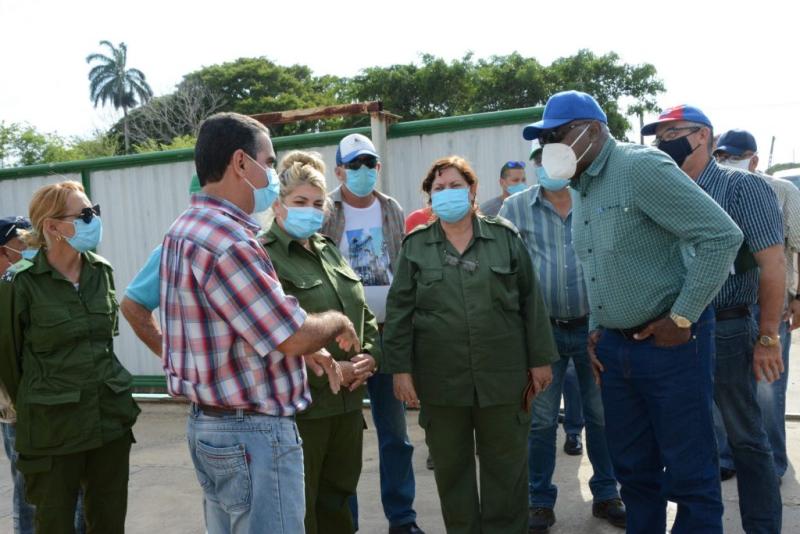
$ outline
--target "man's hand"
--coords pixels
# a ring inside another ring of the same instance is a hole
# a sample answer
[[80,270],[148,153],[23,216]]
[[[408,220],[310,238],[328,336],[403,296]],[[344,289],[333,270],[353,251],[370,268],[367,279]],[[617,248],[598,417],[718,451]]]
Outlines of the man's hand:
[[419,400],[414,387],[412,375],[408,373],[393,374],[393,384],[394,394],[397,399],[403,402],[410,408],[419,408],[420,405]]
[[351,321],[345,317],[346,322],[340,332],[335,339],[340,349],[346,352],[352,352],[350,351],[361,352],[361,347],[360,342],[357,334]]
[[343,381],[342,369],[326,349],[322,348],[317,352],[303,356],[307,366],[317,376],[327,375],[331,391],[335,394],[337,394]]
[[597,357],[596,352],[596,347],[602,335],[602,329],[595,329],[588,334],[587,343],[587,351],[589,355],[595,381],[598,386],[601,384],[601,373],[604,372],[604,367]]
[[372,376],[374,373],[376,366],[374,358],[370,355],[365,353],[361,353],[353,357],[347,363],[351,366],[353,374],[353,380],[349,382],[348,391],[353,391],[364,384],[368,378]]
[[531,375],[533,386],[533,396],[534,398],[544,391],[552,382],[552,369],[550,365],[546,365],[544,366],[529,368]]
[[671,347],[683,344],[688,342],[691,336],[691,328],[679,328],[672,319],[668,317],[654,321],[649,324],[640,332],[634,335],[634,339],[639,340],[644,340],[653,335],[655,347]]
[[781,343],[771,347],[767,347],[757,342],[754,348],[753,361],[753,370],[757,381],[764,379],[767,383],[771,383],[779,378],[784,369],[782,358]]
[[796,298],[792,298],[789,303],[786,320],[787,318],[790,322],[789,328],[791,332],[792,331],[800,327],[800,301]]

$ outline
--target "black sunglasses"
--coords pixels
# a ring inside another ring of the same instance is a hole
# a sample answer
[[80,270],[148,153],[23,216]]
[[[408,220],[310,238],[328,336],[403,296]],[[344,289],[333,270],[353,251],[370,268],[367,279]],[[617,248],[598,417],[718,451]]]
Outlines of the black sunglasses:
[[79,214],[73,215],[65,215],[53,218],[62,219],[72,217],[78,218],[82,220],[87,224],[91,223],[92,219],[96,216],[101,216],[100,205],[96,204],[91,207],[87,207],[82,209]]
[[542,146],[553,143],[559,143],[567,136],[570,131],[579,126],[585,125],[587,122],[572,122],[559,136],[558,131],[564,127],[559,127],[554,129],[542,131],[538,139]]
[[362,165],[366,165],[370,169],[374,169],[377,164],[377,158],[371,157],[367,157],[369,158],[356,159],[350,162],[345,165],[348,169],[352,170],[356,170],[360,169]]

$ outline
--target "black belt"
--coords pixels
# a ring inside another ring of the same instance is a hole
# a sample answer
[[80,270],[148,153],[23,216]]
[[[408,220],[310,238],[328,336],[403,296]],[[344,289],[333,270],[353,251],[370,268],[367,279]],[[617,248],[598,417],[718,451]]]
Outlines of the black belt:
[[630,341],[639,341],[634,338],[634,335],[639,333],[652,323],[663,318],[667,316],[668,312],[663,312],[654,318],[647,321],[646,322],[634,327],[625,329],[606,329],[617,333],[626,339]]
[[247,409],[242,409],[226,408],[213,406],[201,405],[194,402],[194,405],[198,411],[204,415],[211,417],[219,417],[217,418],[239,415],[240,412],[243,415],[265,415],[262,413]]
[[565,329],[569,330],[584,326],[588,324],[588,316],[587,315],[578,318],[570,319],[559,319],[551,317],[550,321],[552,325],[558,328]]
[[715,315],[717,321],[723,321],[733,319],[741,318],[750,316],[750,307],[747,305],[740,305],[727,308],[716,310]]

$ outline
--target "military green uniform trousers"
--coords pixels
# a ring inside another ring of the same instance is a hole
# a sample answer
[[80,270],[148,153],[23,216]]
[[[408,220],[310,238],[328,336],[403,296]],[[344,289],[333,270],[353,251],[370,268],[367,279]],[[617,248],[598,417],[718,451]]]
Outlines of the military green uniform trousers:
[[364,420],[361,410],[339,415],[308,419],[298,418],[296,422],[303,444],[305,479],[306,511],[305,522],[306,534],[352,534],[354,530],[352,514],[347,502],[350,496],[355,495],[361,470]]
[[129,457],[133,436],[129,430],[125,435],[98,448],[77,453],[48,456],[20,455],[17,466],[24,475],[27,501],[36,507],[35,518],[35,530],[37,534],[74,534],[75,508],[80,485],[84,487],[84,511],[87,534],[124,534],[129,474]]
[[[504,405],[481,408],[477,407],[443,406],[423,404],[420,414],[420,424],[425,430],[427,444],[434,463],[434,472],[447,534],[526,534],[528,530],[528,485],[527,446],[531,415],[521,410],[519,405]],[[477,446],[480,482],[480,496],[476,477],[476,465],[475,444]]]

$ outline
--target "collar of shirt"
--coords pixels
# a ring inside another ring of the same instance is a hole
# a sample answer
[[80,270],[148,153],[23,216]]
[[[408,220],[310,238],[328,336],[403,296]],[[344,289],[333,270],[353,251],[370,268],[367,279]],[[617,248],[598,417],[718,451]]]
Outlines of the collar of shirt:
[[[289,253],[293,242],[297,246],[303,247],[297,239],[292,237],[274,220],[269,229],[264,235],[262,239],[265,244],[276,242],[281,246],[281,249]],[[313,245],[314,249],[318,250],[325,246],[326,239],[317,232],[308,238]]]
[[260,225],[251,217],[231,202],[225,199],[203,193],[198,193],[191,196],[190,207],[194,209],[210,209],[220,211],[232,218],[254,233],[257,233],[260,229]]
[[591,164],[576,180],[572,180],[570,185],[575,189],[582,192],[584,191],[590,177],[596,179],[601,177],[601,173],[607,162],[617,143],[610,135],[599,154]]
[[[334,203],[343,203],[342,192],[342,185],[340,185],[329,194],[330,200]],[[388,197],[376,189],[372,190],[372,195],[376,197],[381,203],[383,205],[386,200],[388,200]]]
[[[473,239],[478,238],[490,240],[495,239],[487,227],[487,223],[480,217],[473,214],[472,217],[473,235]],[[428,237],[426,242],[430,244],[443,242],[446,239],[444,231],[441,226],[441,222],[437,219],[431,226],[432,231]]]
[[[32,261],[33,265],[30,269],[30,273],[41,274],[49,272],[55,278],[64,279],[60,272],[54,269],[49,262],[47,258],[46,250],[42,249],[41,253],[36,254]],[[83,260],[94,266],[96,264],[104,264],[111,266],[105,259],[95,254],[89,252],[81,253],[82,259]],[[81,270],[83,272],[83,266]]]
[[697,185],[699,185],[703,190],[707,190],[710,181],[713,179],[714,175],[718,173],[724,169],[718,165],[712,156],[703,170],[696,180]]

